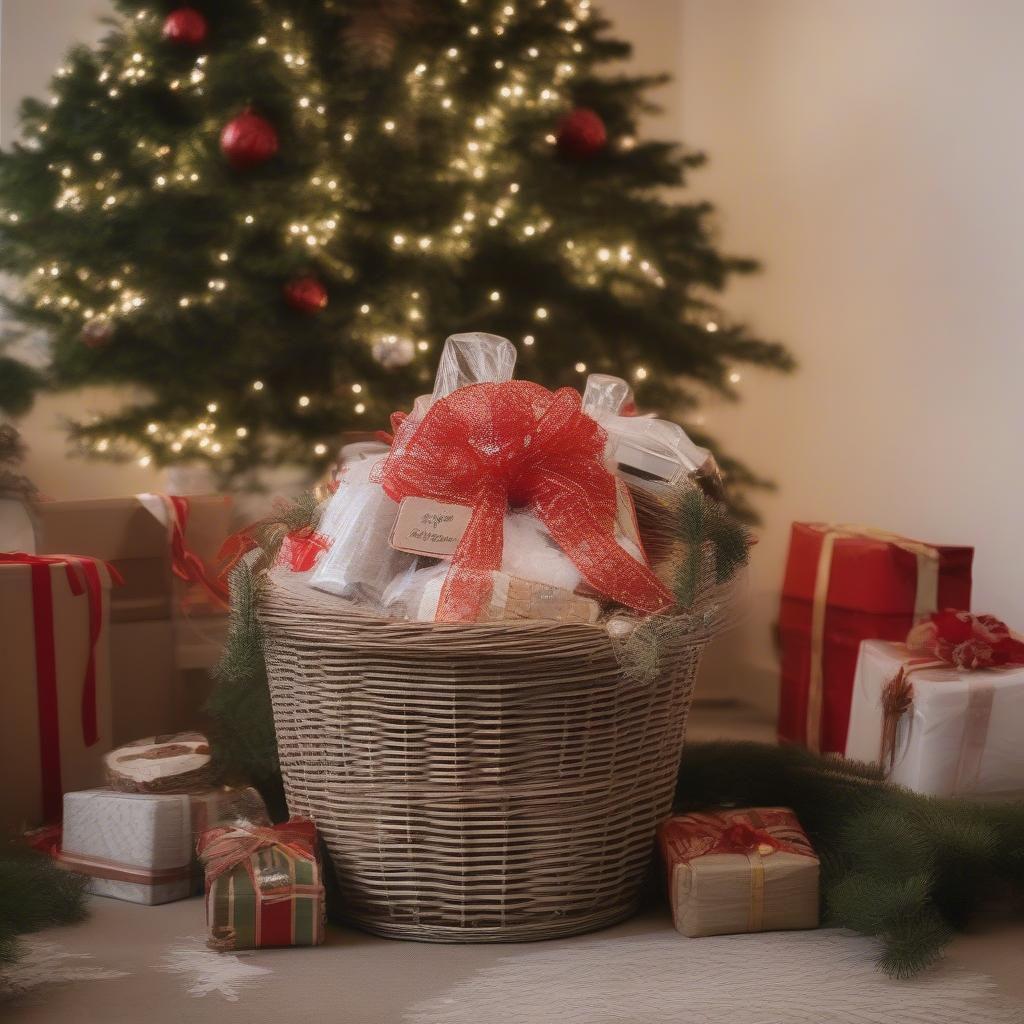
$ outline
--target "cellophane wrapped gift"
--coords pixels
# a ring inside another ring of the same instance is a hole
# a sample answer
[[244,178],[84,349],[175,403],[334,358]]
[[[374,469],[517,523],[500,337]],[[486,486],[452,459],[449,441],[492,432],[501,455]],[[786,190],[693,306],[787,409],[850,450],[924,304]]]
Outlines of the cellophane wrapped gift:
[[206,871],[206,905],[210,948],[222,951],[280,946],[308,946],[323,943],[325,922],[325,902],[321,866],[318,858],[316,829],[311,821],[296,818],[274,827],[220,826],[205,832],[198,843],[199,855]]
[[0,726],[0,831],[25,828],[60,820],[63,792],[103,783],[103,756],[113,745],[113,716],[110,679],[109,618],[111,585],[117,582],[117,573],[97,559],[69,555],[43,556],[20,553],[0,553],[0,678],[3,701]]
[[[1024,797],[1024,644],[1012,637],[996,619],[948,611],[932,618],[946,617],[980,634],[978,640],[960,640],[950,647],[914,641],[915,631],[911,631],[910,644],[868,640],[861,644],[855,679],[846,757],[880,763],[894,783],[928,795],[1017,800]],[[987,625],[994,622],[1004,630],[994,645]]]
[[698,813],[670,818],[659,829],[659,844],[667,872],[669,896],[676,930],[691,937],[737,933],[816,928],[819,920],[819,861],[792,811],[785,808],[755,808]]
[[632,390],[624,379],[604,374],[590,374],[583,397],[583,410],[599,423],[607,434],[605,457],[607,464],[634,484],[663,496],[690,480],[715,497],[722,497],[723,483],[720,470],[712,454],[692,441],[680,425],[653,417],[636,415]]
[[88,890],[94,894],[149,905],[155,905],[182,899],[202,890],[202,876],[195,859],[196,838],[217,822],[231,819],[264,825],[269,820],[262,800],[254,789],[222,787],[190,794],[148,794],[99,789],[70,793],[64,797],[64,824],[59,862],[66,868],[89,877]]
[[935,546],[869,527],[796,522],[792,529],[780,610],[781,680],[778,734],[785,741],[801,744],[816,752],[841,753],[845,750],[858,649],[863,639],[903,640],[913,623],[942,607],[970,608],[972,552],[971,547]]
[[[387,526],[389,554],[374,555],[375,542],[362,545],[361,553],[375,573],[383,564],[387,571],[356,601],[392,617],[440,621],[482,621],[517,618],[548,618],[562,621],[595,622],[607,606],[650,612],[671,606],[671,594],[652,571],[644,554],[630,491],[605,465],[605,433],[584,410],[578,393],[566,388],[554,394],[532,383],[510,381],[516,351],[509,342],[489,336],[467,335],[447,339],[433,396],[398,423],[390,452],[366,476],[394,506],[374,524]],[[344,504],[337,495],[327,511],[327,529],[335,540],[311,577],[312,585],[328,590],[336,556],[351,561],[334,508]],[[394,561],[395,551],[404,554],[404,564]]]

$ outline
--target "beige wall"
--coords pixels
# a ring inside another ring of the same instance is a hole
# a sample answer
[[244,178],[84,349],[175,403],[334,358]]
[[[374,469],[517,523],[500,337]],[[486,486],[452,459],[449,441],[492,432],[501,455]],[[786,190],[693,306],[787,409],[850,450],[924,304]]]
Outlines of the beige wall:
[[975,608],[997,612],[1024,630],[1024,548],[1020,540],[1024,421],[1020,392],[1024,368],[1024,148],[1019,101],[1024,92],[1024,4],[1006,0],[610,0],[603,6],[638,43],[637,63],[653,70],[675,46],[677,82],[665,91],[668,109],[658,128],[708,150],[713,162],[693,178],[695,191],[719,203],[723,244],[765,260],[765,274],[734,287],[727,303],[733,315],[790,344],[802,366],[792,379],[745,372],[743,404],[709,410],[709,428],[754,465],[777,478],[780,492],[760,502],[767,518],[752,571],[752,608],[739,655],[773,680],[769,626],[775,611],[789,524],[793,519],[830,519],[873,524],[929,539],[977,545]]
[[[746,371],[741,404],[708,410],[709,427],[736,452],[779,481],[780,492],[761,501],[766,521],[754,560],[749,618],[702,684],[706,694],[745,691],[771,705],[774,674],[770,638],[790,521],[799,518],[867,522],[938,541],[972,542],[978,545],[976,607],[997,611],[1024,628],[1019,521],[1022,415],[1018,394],[1024,363],[1022,290],[1017,280],[1024,258],[1024,145],[1020,130],[1020,98],[1024,93],[1024,3],[1006,0],[604,0],[602,6],[637,48],[636,65],[644,70],[672,70],[677,80],[661,92],[666,111],[652,120],[652,129],[708,150],[713,162],[693,178],[694,193],[718,202],[722,243],[765,260],[766,272],[733,288],[726,305],[764,334],[787,341],[802,363],[799,374],[789,379]],[[40,89],[67,42],[96,31],[92,15],[102,0],[4,0],[1,116],[6,140],[16,93]],[[64,462],[54,417],[63,408],[80,408],[94,397],[45,401],[25,426],[34,450],[30,470],[52,494],[125,492],[151,486],[153,478],[137,469]]]

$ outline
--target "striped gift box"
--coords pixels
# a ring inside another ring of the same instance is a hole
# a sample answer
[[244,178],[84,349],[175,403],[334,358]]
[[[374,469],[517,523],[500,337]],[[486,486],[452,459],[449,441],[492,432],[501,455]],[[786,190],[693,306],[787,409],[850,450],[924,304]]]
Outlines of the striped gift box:
[[296,818],[278,826],[229,825],[208,830],[199,840],[199,855],[205,866],[207,882],[206,903],[211,948],[223,950],[285,946],[319,945],[324,939],[325,905],[321,869],[316,853],[316,832],[312,822]]

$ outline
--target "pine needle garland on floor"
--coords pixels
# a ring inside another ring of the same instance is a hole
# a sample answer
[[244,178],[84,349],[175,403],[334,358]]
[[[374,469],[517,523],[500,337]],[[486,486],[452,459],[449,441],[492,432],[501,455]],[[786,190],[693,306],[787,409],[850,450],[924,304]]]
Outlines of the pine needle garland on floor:
[[10,843],[0,851],[0,968],[15,961],[21,953],[18,936],[56,925],[76,923],[87,916],[84,894],[86,878],[58,868],[49,858],[29,849]]
[[1024,896],[1024,804],[982,804],[953,799],[930,798],[887,784],[876,766],[817,756],[799,748],[724,742],[689,745],[684,751],[676,795],[676,810],[684,812],[720,806],[787,806],[794,810],[822,860],[823,924],[848,928],[880,940],[879,967],[889,975],[908,977],[936,962],[955,930],[964,928],[979,908],[994,895]]

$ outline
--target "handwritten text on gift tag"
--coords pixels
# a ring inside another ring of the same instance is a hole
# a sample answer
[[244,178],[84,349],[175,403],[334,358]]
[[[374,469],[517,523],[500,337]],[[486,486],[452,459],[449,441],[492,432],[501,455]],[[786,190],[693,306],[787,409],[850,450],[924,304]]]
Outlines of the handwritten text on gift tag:
[[470,520],[472,509],[468,506],[446,503],[423,497],[408,497],[402,500],[390,541],[392,547],[409,553],[431,557],[449,557],[454,554]]

